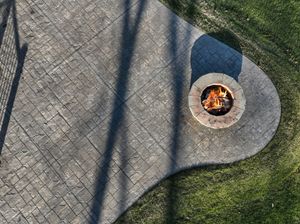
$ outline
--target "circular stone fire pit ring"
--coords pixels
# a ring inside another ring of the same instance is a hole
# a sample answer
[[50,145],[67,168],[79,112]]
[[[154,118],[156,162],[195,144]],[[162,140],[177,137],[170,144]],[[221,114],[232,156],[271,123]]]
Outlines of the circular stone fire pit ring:
[[[225,74],[219,73],[209,73],[200,77],[192,86],[188,97],[189,107],[191,111],[193,116],[203,125],[210,128],[216,129],[225,128],[229,127],[238,122],[242,115],[245,110],[246,101],[242,87],[231,77]],[[209,86],[219,86],[229,91],[233,99],[233,104],[230,109],[226,114],[219,116],[213,115],[206,110],[203,106],[201,101],[203,93]]]

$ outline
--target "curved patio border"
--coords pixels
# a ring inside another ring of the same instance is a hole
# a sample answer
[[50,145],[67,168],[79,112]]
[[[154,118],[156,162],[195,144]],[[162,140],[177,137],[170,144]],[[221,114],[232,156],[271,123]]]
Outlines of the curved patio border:
[[[84,1],[80,4],[52,6],[58,4],[58,0],[29,5],[26,1],[16,1],[20,36],[28,43],[28,50],[5,139],[3,143],[0,192],[2,201],[0,223],[35,222],[42,222],[46,219],[51,223],[111,223],[150,188],[169,175],[186,168],[211,164],[229,163],[253,156],[265,147],[275,134],[280,120],[280,102],[276,89],[265,73],[246,57],[185,22],[156,0],[126,1],[115,0],[105,1]],[[201,125],[192,115],[189,109],[188,98],[191,84],[203,75],[212,72],[230,75],[243,89],[247,103],[243,114],[239,121],[228,128],[215,130]],[[5,59],[14,34],[11,21],[7,23],[0,54]],[[11,73],[9,61],[5,61],[4,71]]]

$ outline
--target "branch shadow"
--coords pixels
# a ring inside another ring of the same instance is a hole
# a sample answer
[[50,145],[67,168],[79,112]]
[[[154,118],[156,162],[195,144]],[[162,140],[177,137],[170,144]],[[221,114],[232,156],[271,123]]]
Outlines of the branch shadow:
[[[0,155],[2,154],[2,150],[4,145],[5,139],[9,124],[10,119],[14,104],[20,80],[28,47],[27,42],[20,47],[20,40],[18,28],[17,12],[15,0],[2,2],[0,8],[4,7],[2,15],[2,21],[0,25],[0,49],[3,49],[4,39],[10,34],[8,29],[8,25],[11,25],[13,30],[12,30],[14,41],[4,44],[9,44],[9,46],[4,46],[4,48],[8,48],[10,52],[4,52],[10,54],[8,55],[2,56],[1,61],[2,66],[0,80],[0,118],[1,125],[0,136]],[[12,24],[8,24],[9,22],[10,14],[12,17]],[[12,53],[14,47],[15,49],[15,53],[16,54]],[[7,36],[4,34],[8,32]]]
[[[118,78],[116,85],[116,93],[113,105],[113,113],[110,122],[101,165],[95,185],[95,190],[91,208],[90,211],[89,224],[96,223],[102,221],[103,205],[109,179],[109,171],[114,149],[118,136],[122,137],[121,152],[121,167],[119,168],[126,170],[127,166],[127,136],[121,132],[121,128],[125,126],[125,106],[124,102],[126,98],[128,82],[130,77],[130,69],[134,53],[139,27],[146,4],[147,0],[141,0],[138,4],[137,9],[136,18],[131,18],[131,8],[126,11],[123,17],[124,18],[122,32],[121,49],[119,61]],[[126,192],[127,180],[125,174],[121,174],[120,181],[122,185],[122,192],[120,193],[121,203],[119,206],[119,210],[123,210],[126,203]],[[124,9],[127,9],[131,4],[131,0],[124,0]],[[121,99],[122,104],[118,105]]]
[[[232,33],[226,30],[222,30],[220,31],[203,35],[194,42],[192,49],[190,61],[192,70],[190,86],[200,77],[211,72],[224,73],[237,80],[242,68],[242,51],[237,37]],[[184,77],[181,76],[185,68],[181,67],[179,63],[175,63],[172,70],[173,76],[174,90],[173,94],[174,112],[172,116],[173,128],[173,132],[171,136],[171,147],[170,149],[173,160],[170,164],[170,173],[175,173],[176,165],[178,158],[178,152],[180,148],[180,128],[182,113],[181,108],[182,106]],[[180,217],[178,217],[178,210],[180,206],[178,203],[179,191],[174,178],[170,178],[167,185],[168,192],[166,194],[167,207],[165,215],[165,223],[181,223]],[[171,19],[170,22],[170,32],[172,35],[170,51],[170,54],[176,54],[178,46],[177,39],[176,22]],[[206,165],[199,169],[206,169],[210,167],[210,165]],[[194,7],[194,3],[191,3],[190,7]],[[190,9],[191,14],[194,9]]]
[[[171,69],[172,77],[173,90],[172,97],[173,106],[172,121],[172,133],[170,136],[170,153],[172,157],[170,161],[169,168],[169,173],[173,174],[176,170],[177,164],[179,157],[178,153],[180,148],[181,143],[180,134],[183,114],[182,107],[184,96],[183,97],[184,91],[185,76],[184,76],[186,68],[184,65],[186,63],[181,63],[181,62],[189,59],[184,55],[182,59],[180,55],[177,63],[177,57]],[[165,223],[176,223],[176,215],[178,207],[177,207],[176,203],[178,199],[178,193],[174,179],[170,179],[167,188],[167,192],[166,199],[167,201]],[[179,48],[182,43],[179,42],[179,33],[178,29],[180,25],[179,24],[178,18],[175,14],[170,16],[169,25],[170,41],[169,54],[172,56],[177,56],[182,53]],[[195,5],[196,0],[194,0],[189,3],[187,10],[192,16],[195,12]],[[186,31],[184,41],[189,42],[191,39],[191,29]]]

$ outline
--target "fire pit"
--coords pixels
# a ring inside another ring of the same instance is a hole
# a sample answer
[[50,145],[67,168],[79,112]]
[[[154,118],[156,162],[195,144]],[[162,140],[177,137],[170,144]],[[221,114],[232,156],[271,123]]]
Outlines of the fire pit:
[[241,117],[245,109],[245,105],[246,103],[243,91],[241,87],[234,79],[229,76],[225,74],[217,73],[210,73],[199,78],[193,85],[190,91],[189,96],[189,107],[194,117],[202,124],[208,127],[216,129],[222,128],[226,128],[232,125],[238,121]]
[[225,114],[229,112],[233,104],[233,98],[232,94],[229,89],[228,90],[225,86],[219,85],[211,85],[213,86],[208,86],[203,92],[201,97],[201,101],[202,105],[206,111],[210,114],[217,116],[225,115]]

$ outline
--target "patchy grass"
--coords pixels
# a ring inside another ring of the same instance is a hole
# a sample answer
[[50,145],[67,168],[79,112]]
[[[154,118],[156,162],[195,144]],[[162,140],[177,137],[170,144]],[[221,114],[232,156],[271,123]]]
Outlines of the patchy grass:
[[[267,73],[275,85],[279,93],[282,105],[282,116],[280,125],[275,137],[267,147],[257,155],[245,161],[225,166],[212,166],[181,172],[164,181],[147,193],[126,212],[116,223],[248,223],[300,223],[300,66],[300,0],[243,0],[161,0],[169,7],[194,25],[211,33],[233,33],[238,37],[243,54],[249,57]],[[233,47],[236,47],[228,35],[219,35],[214,37]],[[172,192],[170,200],[170,187]]]

